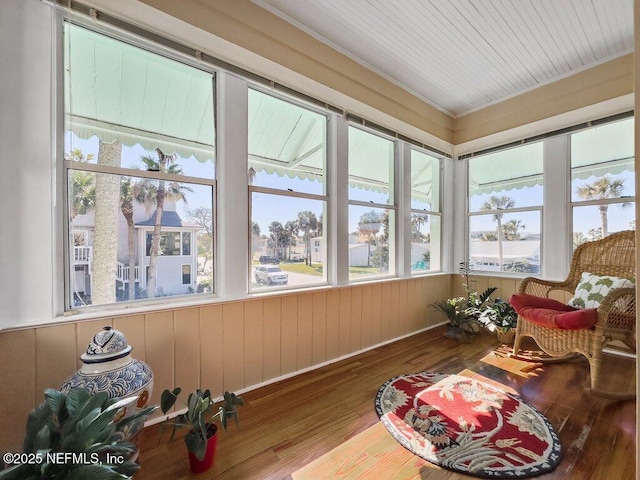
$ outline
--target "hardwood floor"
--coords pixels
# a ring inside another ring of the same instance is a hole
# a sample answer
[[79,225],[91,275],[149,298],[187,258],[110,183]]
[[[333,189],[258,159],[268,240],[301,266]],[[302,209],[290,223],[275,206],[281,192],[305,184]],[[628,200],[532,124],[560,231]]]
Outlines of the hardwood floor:
[[[209,473],[190,475],[185,447],[181,439],[167,443],[169,430],[165,428],[163,439],[158,438],[158,425],[145,429],[140,459],[141,469],[135,476],[136,480],[161,479],[214,478],[218,480],[259,480],[312,479],[298,472],[311,462],[322,458],[334,449],[358,438],[358,434],[373,435],[379,420],[374,410],[374,397],[379,387],[389,378],[404,373],[423,371],[480,375],[506,389],[512,389],[543,413],[555,427],[564,450],[563,459],[556,470],[538,478],[545,479],[633,479],[635,474],[635,446],[636,418],[634,401],[615,402],[595,397],[583,390],[589,385],[587,360],[576,360],[568,363],[539,366],[507,358],[508,349],[498,344],[494,336],[485,333],[475,337],[471,343],[461,343],[445,337],[443,327],[380,347],[357,356],[244,394],[245,405],[240,412],[240,429],[233,427],[219,435],[215,466]],[[472,478],[438,468],[410,454],[392,439],[379,432],[377,437],[391,452],[389,460],[368,470],[368,474],[341,478],[394,480],[430,478],[455,479]],[[629,382],[633,375],[636,361],[612,356],[604,368],[613,383]]]

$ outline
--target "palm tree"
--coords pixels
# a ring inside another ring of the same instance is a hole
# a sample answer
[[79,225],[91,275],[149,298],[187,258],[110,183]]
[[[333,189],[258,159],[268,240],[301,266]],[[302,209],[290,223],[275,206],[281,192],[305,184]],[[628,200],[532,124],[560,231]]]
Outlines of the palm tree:
[[271,238],[273,242],[274,248],[274,257],[280,258],[279,251],[280,247],[280,243],[284,229],[281,223],[277,221],[273,221],[269,227],[269,231],[271,234]]
[[523,224],[521,220],[511,219],[504,224],[503,227],[504,236],[505,240],[509,240],[512,241],[516,240],[520,240],[520,235],[519,230],[526,228],[526,225]]
[[[578,196],[586,200],[599,200],[613,198],[621,198],[623,191],[624,179],[612,179],[609,177],[605,176],[596,180],[591,184],[584,185],[577,188],[577,192]],[[601,231],[602,237],[608,236],[608,218],[607,216],[609,204],[602,204],[597,207],[600,213],[601,225]],[[629,203],[624,203],[623,207],[629,206]]]
[[[70,224],[78,214],[83,214],[95,207],[96,192],[95,191],[95,174],[91,172],[81,171],[74,170],[71,174],[71,196],[69,208]],[[85,156],[81,149],[75,148],[66,155],[65,160],[85,163],[90,162],[94,157],[92,153]]]
[[286,235],[287,239],[288,251],[288,260],[291,260],[291,251],[292,247],[296,245],[295,240],[296,235],[299,229],[297,221],[287,221],[284,227],[284,231]]
[[[182,200],[186,202],[185,191],[192,191],[189,187],[183,186],[178,182],[173,181],[144,179],[140,185],[145,191],[144,198],[150,198],[155,205],[155,220],[151,243],[149,267],[149,271],[146,290],[147,298],[151,298],[155,297],[157,281],[157,266],[159,245],[161,233],[162,221],[165,200]],[[158,161],[150,156],[144,156],[140,159],[146,167],[148,171],[155,171],[175,175],[183,174],[180,166],[176,164],[176,154],[166,155],[158,148],[154,149],[158,155]]]
[[305,264],[309,266],[311,265],[311,247],[310,243],[311,233],[319,231],[318,220],[314,212],[310,211],[300,211],[297,216],[297,222],[300,229],[304,232],[303,236],[305,248]]
[[[512,198],[502,195],[504,196],[492,196],[480,206],[480,211],[493,211],[509,209],[515,207],[515,202]],[[502,243],[503,239],[503,230],[502,223],[503,213],[495,212],[493,215],[493,219],[497,224],[498,255],[499,267],[502,270],[503,258],[503,247]]]
[[120,209],[127,223],[128,231],[127,230],[128,240],[128,266],[129,270],[128,299],[131,300],[135,299],[135,248],[136,244],[135,231],[135,226],[133,218],[134,203],[147,204],[152,201],[152,192],[145,188],[143,182],[134,182],[131,177],[123,177],[120,186]]
[[[95,189],[95,214],[92,267],[91,286],[91,295],[92,305],[115,303],[117,269],[118,221],[120,198],[120,176],[102,173],[96,174]],[[119,142],[108,143],[99,141],[98,164],[108,166],[120,166],[122,146]]]
[[71,224],[78,214],[83,214],[95,207],[96,192],[95,181],[95,174],[92,172],[78,171],[73,171],[71,175],[71,180],[72,184],[71,189],[71,197],[69,213]]
[[412,241],[416,242],[420,242],[423,240],[423,236],[420,230],[422,225],[428,223],[428,214],[411,213],[411,233]]
[[[378,249],[377,235],[382,224],[382,219],[380,214],[372,210],[361,215],[358,225],[358,230],[361,235],[369,238],[369,246],[373,242],[374,246]],[[369,251],[367,262],[367,266],[370,266],[371,255]]]

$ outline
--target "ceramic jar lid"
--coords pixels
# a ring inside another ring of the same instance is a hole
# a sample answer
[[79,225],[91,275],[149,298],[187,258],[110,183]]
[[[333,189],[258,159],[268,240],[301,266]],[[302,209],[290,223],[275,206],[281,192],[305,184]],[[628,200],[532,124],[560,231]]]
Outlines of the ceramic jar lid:
[[83,388],[94,394],[101,392],[106,392],[110,398],[123,398],[130,395],[143,395],[142,407],[147,402],[153,383],[153,373],[148,365],[141,361],[133,359],[131,355],[132,349],[123,333],[110,327],[106,326],[96,334],[88,345],[85,353],[80,356],[82,365],[79,371],[63,383],[61,390],[65,391],[77,387]]
[[82,354],[80,358],[83,363],[87,364],[91,364],[107,362],[123,358],[130,354],[132,347],[127,344],[126,338],[122,332],[114,329],[110,326],[105,326],[102,331],[96,334],[88,345],[86,353]]

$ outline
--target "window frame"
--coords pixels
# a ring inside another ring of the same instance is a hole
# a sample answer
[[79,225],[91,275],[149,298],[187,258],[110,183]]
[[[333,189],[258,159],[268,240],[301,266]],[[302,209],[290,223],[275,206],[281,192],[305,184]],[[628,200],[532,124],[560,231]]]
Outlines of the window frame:
[[[400,272],[397,261],[400,239],[403,234],[400,230],[400,217],[399,198],[401,194],[405,199],[408,194],[405,189],[400,188],[401,178],[399,165],[400,161],[401,140],[377,129],[349,120],[347,124],[347,146],[348,144],[349,132],[352,127],[368,134],[373,135],[391,142],[393,146],[393,153],[391,161],[393,176],[389,183],[389,187],[392,193],[389,197],[391,201],[385,204],[372,201],[354,200],[349,198],[348,189],[349,178],[347,178],[347,204],[346,206],[348,219],[351,206],[355,206],[374,209],[389,210],[393,212],[393,224],[389,221],[390,234],[388,239],[389,245],[388,259],[389,263],[389,271],[378,275],[371,275],[353,278],[347,266],[347,278],[350,285],[370,281],[375,281],[398,277]],[[346,168],[347,174],[349,177],[349,156],[347,149]],[[343,233],[348,237],[351,233],[347,224],[347,230]],[[400,260],[400,265],[404,262],[404,258]]]
[[[255,185],[248,180],[248,223],[249,233],[247,253],[247,284],[246,291],[247,295],[292,290],[299,290],[304,288],[321,286],[330,284],[331,272],[331,266],[328,260],[328,252],[331,247],[328,234],[328,226],[331,221],[331,215],[329,187],[330,171],[329,146],[331,142],[329,125],[331,112],[327,109],[323,110],[317,106],[303,101],[299,98],[281,93],[267,90],[263,86],[253,82],[247,81],[247,103],[250,89],[259,93],[296,106],[322,116],[325,120],[325,153],[323,162],[324,194],[310,193],[298,191],[289,188],[283,189]],[[312,200],[323,202],[323,236],[326,247],[322,253],[323,261],[323,281],[306,285],[293,285],[289,283],[282,285],[275,285],[268,288],[253,285],[254,272],[253,265],[252,229],[253,225],[253,193],[282,196],[287,198]],[[249,172],[249,152],[247,152],[245,171]]]
[[[546,154],[544,140],[540,140],[542,144],[542,193],[541,204],[537,205],[489,210],[471,210],[470,199],[471,199],[470,182],[470,176],[471,162],[475,159],[480,159],[498,151],[512,150],[529,146],[534,142],[526,142],[513,146],[508,146],[504,148],[497,148],[485,153],[471,156],[466,159],[466,208],[465,261],[469,263],[472,272],[477,275],[487,275],[525,277],[533,274],[539,276],[544,275],[544,226],[545,222],[544,213],[544,206],[546,199],[545,193],[547,190],[545,183],[545,173],[546,169],[545,158]],[[498,261],[494,262],[481,262],[477,264],[471,260],[471,219],[474,217],[486,216],[498,214],[506,215],[529,212],[538,212],[540,219],[539,229],[540,231],[539,250],[540,254],[539,259],[539,271],[534,273],[526,272],[502,271],[502,265]],[[499,270],[494,270],[481,268],[477,268],[477,265],[486,266],[497,266]],[[496,194],[504,193],[504,191],[497,191]]]
[[[416,277],[442,272],[443,268],[443,250],[442,246],[443,232],[443,211],[444,193],[443,189],[444,169],[444,157],[428,150],[411,144],[409,144],[409,176],[412,174],[411,168],[412,164],[411,152],[415,151],[433,158],[438,161],[438,169],[439,173],[438,180],[438,210],[430,210],[413,208],[411,205],[412,200],[411,195],[411,182],[409,178],[408,191],[405,196],[408,197],[409,211],[409,222],[414,214],[424,214],[437,217],[440,223],[439,242],[437,249],[439,253],[438,257],[438,269],[427,269],[413,270],[409,264],[409,276]],[[409,257],[411,257],[411,248],[409,245]],[[411,243],[411,236],[409,233],[409,243]]]
[[[569,223],[569,240],[572,253],[576,247],[574,241],[575,232],[574,227],[575,212],[578,208],[591,206],[598,207],[602,205],[618,205],[631,204],[635,206],[637,194],[637,185],[635,182],[635,164],[634,169],[631,173],[631,177],[634,181],[633,190],[633,195],[622,196],[614,198],[608,198],[588,200],[574,199],[573,194],[572,178],[573,172],[572,164],[573,154],[571,147],[571,142],[572,136],[589,130],[619,122],[630,121],[634,122],[633,129],[634,131],[636,121],[633,115],[631,117],[598,122],[594,125],[590,125],[577,131],[567,134],[567,138],[569,145],[568,159],[567,159],[569,175],[568,179],[569,189],[569,214],[570,218]],[[601,176],[596,177],[596,179],[608,176],[614,176],[618,174],[611,174],[607,172]],[[592,164],[596,166],[608,161]],[[609,230],[608,234],[615,233]],[[636,155],[634,149],[633,155]],[[636,139],[632,138],[633,142]]]
[[[161,45],[136,34],[131,31],[116,29],[109,25],[92,23],[86,18],[71,12],[59,15],[61,37],[58,42],[64,54],[60,55],[56,68],[60,69],[59,77],[62,87],[57,93],[61,111],[56,120],[56,128],[58,133],[61,171],[61,184],[64,209],[62,213],[63,225],[63,276],[64,280],[62,308],[65,313],[78,311],[73,301],[72,275],[75,275],[75,265],[70,257],[70,249],[74,243],[73,231],[78,229],[72,227],[70,215],[70,196],[72,187],[70,183],[70,172],[77,171],[121,177],[132,177],[206,186],[212,190],[210,203],[214,225],[217,212],[217,183],[219,155],[217,97],[216,83],[220,74],[220,70],[210,65],[182,55],[178,51]],[[209,178],[137,169],[120,166],[113,166],[75,161],[64,157],[65,143],[63,139],[66,132],[67,123],[65,119],[66,111],[65,99],[68,86],[63,75],[67,45],[63,33],[67,25],[82,28],[126,45],[167,59],[211,75],[212,79],[211,89],[212,93],[214,138],[213,156],[214,174]],[[213,270],[211,292],[178,294],[176,295],[120,301],[116,299],[111,303],[83,306],[81,312],[89,314],[117,308],[127,308],[134,305],[142,308],[149,307],[169,301],[175,304],[186,301],[196,301],[198,296],[202,300],[216,296],[216,276],[215,272],[216,252],[216,235],[212,239]],[[138,260],[138,269],[144,269],[147,280],[149,266],[145,264],[146,254],[146,232],[143,238],[143,245],[138,246],[142,258]],[[182,234],[180,234],[181,253],[173,257],[182,257]],[[179,231],[167,226],[170,231]]]

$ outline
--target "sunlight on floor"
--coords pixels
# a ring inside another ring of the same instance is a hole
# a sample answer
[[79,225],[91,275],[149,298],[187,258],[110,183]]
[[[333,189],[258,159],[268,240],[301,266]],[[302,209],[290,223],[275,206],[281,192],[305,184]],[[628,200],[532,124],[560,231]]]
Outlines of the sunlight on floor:
[[389,433],[382,423],[378,423],[345,442],[331,451],[291,475],[293,480],[325,480],[339,478],[343,480],[374,480],[388,478],[389,472],[393,472],[393,480],[419,480],[425,477],[424,473],[427,468],[431,473],[442,469],[419,458],[401,446]]

